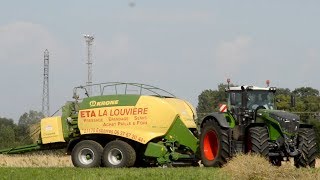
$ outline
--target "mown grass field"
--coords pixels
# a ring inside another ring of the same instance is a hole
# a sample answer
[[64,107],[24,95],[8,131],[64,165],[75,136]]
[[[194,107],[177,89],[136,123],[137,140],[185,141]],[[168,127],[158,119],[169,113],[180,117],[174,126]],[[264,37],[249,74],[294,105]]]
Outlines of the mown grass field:
[[235,179],[239,180],[244,179],[305,179],[309,180],[320,179],[320,168],[311,169],[307,168],[302,168],[298,169],[293,167],[291,163],[285,163],[280,167],[271,166],[266,160],[258,156],[240,155],[232,159],[222,168],[189,167],[185,168],[134,168],[118,169],[102,168],[84,169],[72,167],[69,156],[53,155],[16,155],[12,156],[4,155],[0,155],[0,179],[195,179],[199,180],[208,179]]

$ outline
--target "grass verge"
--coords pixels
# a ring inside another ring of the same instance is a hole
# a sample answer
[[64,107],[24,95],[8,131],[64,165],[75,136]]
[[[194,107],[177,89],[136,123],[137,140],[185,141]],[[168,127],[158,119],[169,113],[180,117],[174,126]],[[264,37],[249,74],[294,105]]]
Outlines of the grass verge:
[[115,179],[154,179],[158,180],[165,179],[224,179],[230,179],[229,175],[221,173],[218,168],[196,168],[192,167],[184,168],[130,168],[120,169],[98,168],[89,169],[73,168],[70,167],[66,168],[23,168],[1,167],[0,169],[1,179],[66,179],[106,179],[110,180]]

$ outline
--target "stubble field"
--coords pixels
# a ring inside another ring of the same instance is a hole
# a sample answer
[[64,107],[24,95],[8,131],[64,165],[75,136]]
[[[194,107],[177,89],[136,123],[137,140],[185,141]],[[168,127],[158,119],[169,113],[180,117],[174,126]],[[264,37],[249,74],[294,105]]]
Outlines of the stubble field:
[[318,160],[315,169],[306,168],[298,168],[293,167],[292,162],[285,163],[280,167],[271,166],[267,160],[255,155],[239,155],[231,160],[222,168],[186,167],[188,168],[128,168],[122,169],[100,168],[85,169],[73,167],[70,156],[58,154],[31,154],[27,155],[0,155],[0,171],[1,179],[198,179],[251,179],[311,179],[309,180],[320,179],[320,165]]

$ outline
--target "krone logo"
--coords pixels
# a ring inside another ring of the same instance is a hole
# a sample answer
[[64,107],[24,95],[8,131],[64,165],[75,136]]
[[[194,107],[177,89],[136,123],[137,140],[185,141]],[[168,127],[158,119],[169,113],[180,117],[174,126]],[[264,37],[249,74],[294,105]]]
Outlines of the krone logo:
[[95,101],[90,101],[89,105],[90,103],[90,107],[92,107],[96,106],[97,102]]
[[112,100],[108,101],[98,101],[100,102],[94,101],[90,101],[89,103],[90,107],[100,106],[104,106],[117,105],[119,102],[119,100]]

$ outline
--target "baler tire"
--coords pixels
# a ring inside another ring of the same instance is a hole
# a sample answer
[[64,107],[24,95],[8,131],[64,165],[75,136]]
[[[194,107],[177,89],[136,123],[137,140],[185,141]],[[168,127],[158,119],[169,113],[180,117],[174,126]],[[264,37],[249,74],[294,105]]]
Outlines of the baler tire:
[[88,168],[99,167],[101,164],[101,160],[103,148],[100,144],[92,140],[83,140],[76,144],[72,151],[71,156],[73,165],[76,167],[84,168]]
[[316,136],[315,132],[313,128],[302,128],[299,130],[298,137],[298,149],[300,150],[301,154],[298,156],[294,158],[294,163],[296,167],[305,167],[310,166],[308,167],[314,168],[315,166],[315,161],[317,154],[317,149]]
[[247,142],[246,146],[247,150],[245,150],[249,153],[254,153],[259,154],[264,157],[269,157],[269,133],[267,127],[263,127],[257,126],[259,127],[251,127],[247,136]]
[[201,129],[200,142],[200,147],[202,164],[207,167],[220,167],[225,164],[230,156],[230,145],[228,135],[228,129],[220,127],[216,122],[216,121],[212,119],[208,119],[203,125]]
[[136,152],[132,146],[126,142],[125,142],[121,140],[115,140],[108,143],[103,150],[102,161],[105,167],[116,168],[130,167],[134,166],[136,159]]
[[269,142],[268,144],[269,139],[269,135],[267,127],[262,127],[258,126],[260,127],[251,127],[247,135],[246,152],[249,153],[254,153],[259,154],[264,157],[269,157]]

